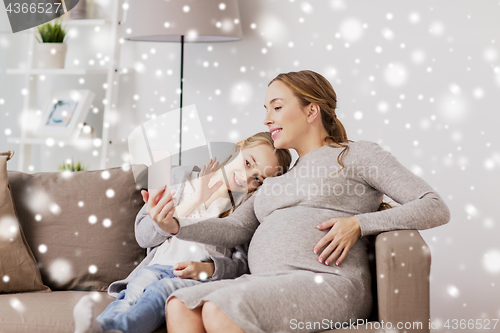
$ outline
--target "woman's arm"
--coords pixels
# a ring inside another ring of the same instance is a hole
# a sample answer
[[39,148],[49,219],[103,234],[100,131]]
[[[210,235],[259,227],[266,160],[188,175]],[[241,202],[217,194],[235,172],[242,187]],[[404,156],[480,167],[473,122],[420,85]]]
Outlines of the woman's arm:
[[151,218],[146,212],[147,204],[145,204],[141,209],[136,217],[135,224],[135,236],[138,243],[142,248],[151,248],[159,245],[172,236],[172,235],[162,230]]
[[335,261],[335,265],[340,265],[359,237],[379,233],[385,231],[401,229],[415,229],[419,230],[431,228],[447,223],[450,219],[450,213],[447,206],[438,194],[434,191],[430,185],[406,168],[389,152],[383,149],[377,143],[366,141],[358,141],[353,149],[355,156],[356,173],[370,186],[391,198],[401,205],[387,210],[358,214],[351,217],[333,218],[318,225],[318,229],[323,230],[331,228],[325,236],[320,239],[313,249],[314,253],[318,253],[318,261],[328,266]]
[[388,196],[401,205],[387,210],[355,215],[361,228],[361,236],[369,235],[391,230],[402,229],[416,229],[421,230],[436,227],[447,223],[450,219],[450,212],[448,207],[441,197],[429,184],[402,165],[391,153],[383,149],[377,143],[366,141],[360,141],[356,151],[356,159],[358,168],[363,168],[366,172],[361,173],[362,177],[369,185]]
[[177,218],[179,230],[175,235],[180,239],[207,244],[232,248],[242,244],[249,243],[259,223],[254,211],[254,202],[257,192],[247,200],[228,216],[224,218]]
[[[147,203],[149,200],[149,193],[143,190],[141,193],[146,204],[142,208],[136,216],[135,227],[135,236],[139,245],[144,248],[151,248],[159,245],[172,236],[171,234],[161,229],[153,220],[147,212]],[[188,181],[187,179],[193,171],[193,167],[181,167],[177,166],[172,168],[172,179],[171,190],[175,192],[175,196],[178,202],[184,188],[184,182]]]
[[248,248],[249,244],[242,245],[236,246],[235,250],[232,254],[232,258],[226,257],[221,257],[211,256],[200,261],[203,262],[214,262],[215,268],[210,280],[232,279],[236,278],[244,274],[249,274],[250,272],[248,266]]
[[222,219],[216,218],[206,218],[202,217],[198,218],[174,217],[175,210],[171,194],[165,191],[161,191],[149,197],[147,204],[147,212],[162,230],[176,236],[180,239],[202,243],[232,248],[238,245],[248,243],[259,224],[259,222],[254,212],[254,200],[257,193],[253,195],[241,205],[230,215]]

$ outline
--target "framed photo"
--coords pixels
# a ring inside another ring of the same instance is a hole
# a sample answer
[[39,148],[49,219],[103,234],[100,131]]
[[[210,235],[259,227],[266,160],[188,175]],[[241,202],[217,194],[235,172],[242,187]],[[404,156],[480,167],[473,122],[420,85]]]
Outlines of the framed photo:
[[42,117],[39,124],[34,133],[37,136],[60,138],[69,138],[76,139],[82,127],[90,107],[95,95],[91,90],[65,90],[52,92],[49,100],[42,111]]

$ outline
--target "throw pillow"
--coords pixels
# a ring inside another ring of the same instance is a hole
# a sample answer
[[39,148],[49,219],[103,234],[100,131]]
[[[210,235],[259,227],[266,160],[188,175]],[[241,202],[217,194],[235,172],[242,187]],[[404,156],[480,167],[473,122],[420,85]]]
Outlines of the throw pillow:
[[113,168],[108,170],[69,172],[46,172],[31,174],[16,172],[9,172],[9,179],[20,222],[24,229],[27,240],[34,252],[44,283],[54,290],[89,290],[106,291],[109,284],[117,280],[124,279],[145,256],[145,250],[139,247],[135,239],[134,227],[135,217],[144,204],[140,192],[135,183],[132,171],[119,168]]
[[35,291],[49,291],[49,288],[44,285],[41,278],[40,272],[20,226],[16,214],[8,180],[7,169],[7,161],[15,154],[11,151],[0,153],[0,293],[30,292]]

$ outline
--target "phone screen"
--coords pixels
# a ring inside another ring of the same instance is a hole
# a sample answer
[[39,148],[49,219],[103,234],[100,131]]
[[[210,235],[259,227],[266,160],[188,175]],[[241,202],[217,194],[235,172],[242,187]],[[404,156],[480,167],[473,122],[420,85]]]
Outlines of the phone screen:
[[171,183],[172,157],[170,152],[158,151],[153,151],[153,157],[156,162],[148,167],[148,191],[153,190],[162,190],[166,186],[170,189]]

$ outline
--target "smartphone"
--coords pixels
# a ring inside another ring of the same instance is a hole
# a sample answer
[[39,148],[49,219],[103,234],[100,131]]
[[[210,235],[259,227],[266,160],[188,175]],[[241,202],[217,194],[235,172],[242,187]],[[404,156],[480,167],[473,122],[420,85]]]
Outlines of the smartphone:
[[151,190],[156,191],[162,190],[166,185],[169,189],[171,185],[171,180],[172,158],[171,153],[167,151],[152,151],[153,159],[154,160],[153,164],[148,167],[148,191],[151,195]]

